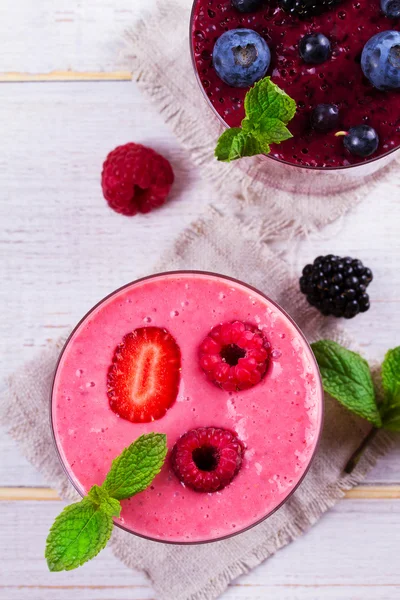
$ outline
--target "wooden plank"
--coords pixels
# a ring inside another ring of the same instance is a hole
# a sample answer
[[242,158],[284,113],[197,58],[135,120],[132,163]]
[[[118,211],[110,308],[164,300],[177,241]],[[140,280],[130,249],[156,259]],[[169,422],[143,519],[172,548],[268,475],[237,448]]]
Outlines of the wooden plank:
[[66,71],[53,71],[49,73],[35,73],[37,74],[13,72],[5,73],[0,73],[0,83],[31,82],[55,82],[88,81],[132,81],[132,73],[128,71],[100,72],[88,72]]
[[[134,84],[125,82],[81,82],[65,84],[13,83],[0,87],[0,120],[4,124],[3,138],[9,150],[0,157],[0,183],[6,191],[0,206],[0,222],[6,224],[0,231],[0,267],[3,284],[0,290],[0,302],[7,307],[8,318],[0,322],[0,347],[8,359],[0,362],[0,378],[34,355],[51,341],[69,330],[91,306],[111,291],[151,270],[153,264],[183,228],[199,215],[211,198],[210,187],[201,181],[198,170],[192,167],[161,117],[141,95]],[[110,149],[129,141],[145,143],[165,154],[171,161],[175,170],[176,182],[170,201],[166,206],[148,215],[129,218],[118,215],[109,209],[102,195],[100,184],[102,164]]]
[[61,501],[56,491],[49,488],[12,487],[0,487],[0,501],[21,501],[25,502],[30,501],[39,501],[43,502],[50,501]]
[[[398,600],[400,587],[396,585],[390,586],[381,585],[355,586],[332,586],[328,585],[308,586],[296,585],[292,586],[266,585],[259,587],[250,585],[229,587],[227,591],[221,596],[221,600],[265,600],[269,597],[278,600],[329,600]],[[54,600],[56,594],[57,600],[71,600],[74,594],[78,594],[81,600],[155,600],[154,592],[150,589],[139,589],[129,586],[111,585],[105,587],[95,586],[90,587],[82,586],[14,586],[0,587],[0,591],[7,600],[21,600],[26,598],[30,600]]]
[[400,500],[400,485],[384,486],[375,486],[361,485],[346,492],[346,499],[373,500],[390,500],[388,499],[396,500]]
[[[15,487],[0,487],[0,502],[19,501],[23,502],[36,501],[40,501],[44,502],[61,500],[58,496],[57,492],[49,488]],[[400,500],[400,485],[384,486],[375,486],[361,485],[345,493],[345,499],[372,500]]]
[[84,0],[70,0],[67,4],[50,0],[41,0],[33,3],[29,0],[20,0],[16,2],[6,0],[0,3],[0,37],[1,71],[7,72],[47,73],[56,70],[94,71],[98,72],[119,70],[126,67],[124,34],[146,10],[151,10],[156,0]]
[[[246,576],[234,582],[223,596],[223,600],[263,600],[270,597],[276,600],[374,600],[397,600],[400,593],[400,580],[398,568],[398,541],[400,534],[400,502],[371,503],[375,508],[371,511],[369,502],[349,500],[340,503],[307,533]],[[0,584],[0,596],[12,600],[70,600],[74,592],[85,600],[152,600],[155,596],[144,575],[126,569],[107,548],[97,558],[74,572],[49,574],[42,555],[47,531],[60,509],[59,502],[42,503],[38,502],[0,502],[0,517],[3,523],[0,550],[2,573]]]

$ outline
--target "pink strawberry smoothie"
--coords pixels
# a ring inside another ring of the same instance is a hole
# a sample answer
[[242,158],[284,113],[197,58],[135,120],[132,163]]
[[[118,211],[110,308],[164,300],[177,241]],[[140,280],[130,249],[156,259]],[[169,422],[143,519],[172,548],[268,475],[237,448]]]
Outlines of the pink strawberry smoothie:
[[[115,521],[133,533],[164,542],[191,543],[215,540],[237,533],[257,523],[281,505],[304,476],[316,448],[322,421],[322,393],[318,369],[309,346],[293,322],[272,302],[253,289],[231,279],[206,273],[181,272],[158,275],[128,285],[107,298],[90,312],[76,328],[62,353],[54,381],[52,401],[52,422],[57,447],[71,480],[81,493],[87,492],[92,485],[102,483],[114,458],[143,433],[156,432],[166,433],[169,451],[184,433],[194,428],[211,426],[235,431],[246,447],[241,469],[230,485],[216,493],[200,493],[183,486],[172,470],[168,456],[161,472],[146,491],[122,503],[122,518]],[[110,408],[107,392],[107,373],[116,348],[127,333],[146,326],[165,327],[175,339],[181,350],[181,377],[177,400],[161,419],[149,423],[133,423],[120,417]],[[271,361],[265,377],[253,388],[237,392],[224,391],[208,380],[198,363],[199,345],[215,325],[236,320],[252,323],[262,331],[271,344]]]

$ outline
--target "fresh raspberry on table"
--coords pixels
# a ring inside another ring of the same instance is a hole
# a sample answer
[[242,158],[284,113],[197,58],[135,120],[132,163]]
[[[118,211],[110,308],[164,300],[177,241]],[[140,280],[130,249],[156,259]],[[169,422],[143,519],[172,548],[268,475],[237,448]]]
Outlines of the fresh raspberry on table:
[[268,368],[270,356],[270,344],[261,331],[247,323],[236,321],[232,323],[224,323],[213,328],[200,346],[199,355],[200,366],[210,381],[227,391],[236,391],[248,389],[258,384],[264,376]]
[[245,447],[235,432],[222,428],[203,427],[187,431],[174,445],[171,455],[171,462],[174,473],[184,485],[198,492],[211,493],[218,491],[230,484],[241,468]]
[[169,161],[153,150],[142,145],[133,143],[129,143],[118,147],[109,154],[103,166],[102,177],[102,187],[104,196],[111,208],[118,213],[128,216],[133,216],[139,213],[147,213],[164,204],[167,198],[174,180],[174,174]]

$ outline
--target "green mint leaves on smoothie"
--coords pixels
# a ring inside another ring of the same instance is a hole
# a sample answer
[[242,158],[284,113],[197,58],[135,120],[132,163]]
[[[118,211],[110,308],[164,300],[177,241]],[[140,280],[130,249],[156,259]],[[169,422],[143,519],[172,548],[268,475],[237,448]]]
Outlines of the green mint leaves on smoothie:
[[391,431],[400,431],[400,346],[388,351],[384,360],[381,373],[382,377],[383,399],[379,403],[368,364],[359,354],[350,351],[335,342],[328,340],[322,340],[311,345],[318,363],[321,373],[324,390],[351,411],[373,424],[376,429],[382,428]]
[[47,538],[46,549],[46,558],[49,570],[54,572],[75,569],[96,556],[106,545],[111,535],[113,527],[113,517],[99,505],[93,503],[88,497],[79,502],[66,507],[56,519]]
[[280,88],[272,82],[270,77],[266,77],[254,85],[245,96],[244,106],[246,115],[240,128],[232,128],[225,131],[218,140],[215,155],[219,161],[230,162],[237,159],[262,154],[268,154],[270,150],[270,144],[282,142],[293,137],[286,126],[292,119],[296,112],[296,102]]
[[113,461],[111,469],[104,482],[102,487],[111,497],[121,500],[129,498],[145,490],[150,485],[154,478],[160,471],[165,459],[167,450],[164,436],[157,434],[150,434],[140,438],[132,445],[124,450],[121,455]]
[[113,462],[110,470],[102,486],[94,485],[86,496],[79,502],[66,507],[56,519],[47,538],[45,555],[50,572],[75,569],[93,558],[106,546],[113,529],[113,517],[119,517],[121,510],[120,500],[129,498],[145,490],[161,470],[167,454],[166,436],[163,434],[152,433],[142,436],[122,452]]

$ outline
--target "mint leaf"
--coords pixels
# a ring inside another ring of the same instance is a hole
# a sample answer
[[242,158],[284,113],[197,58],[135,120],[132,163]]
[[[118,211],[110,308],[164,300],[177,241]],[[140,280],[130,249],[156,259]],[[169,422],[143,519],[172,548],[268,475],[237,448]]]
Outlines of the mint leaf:
[[396,432],[400,432],[400,395],[397,400],[397,404],[393,404],[392,406],[386,406],[382,407],[381,412],[381,416],[384,429],[389,431]]
[[87,497],[96,505],[102,509],[106,513],[113,517],[120,517],[121,509],[121,505],[119,501],[111,497],[105,489],[96,485],[94,485],[90,490]]
[[93,558],[105,547],[111,535],[113,524],[113,517],[119,517],[121,512],[120,500],[130,497],[146,489],[161,469],[167,454],[166,435],[152,433],[142,436],[127,448],[113,462],[110,470],[102,486],[94,485],[82,501],[66,507],[56,519],[47,538],[45,556],[50,571],[73,570]]
[[111,535],[113,524],[112,517],[97,506],[89,498],[85,498],[80,502],[67,506],[56,519],[47,538],[45,556],[50,571],[59,571],[75,569],[96,556],[106,545]]
[[400,346],[388,351],[382,365],[382,381],[385,394],[385,403],[390,404],[396,399],[396,404],[400,402]]
[[216,156],[219,161],[228,162],[244,157],[254,156],[263,152],[263,147],[256,137],[251,134],[246,132],[239,128],[235,128],[229,129],[219,138],[215,153]]
[[230,128],[225,131],[220,137],[218,141],[217,146],[215,150],[215,154],[216,158],[220,161],[224,161],[229,162],[233,143],[236,137],[240,135],[242,131],[240,128]]
[[242,132],[238,135],[237,135],[233,141],[229,157],[229,161],[235,160],[239,158],[246,157],[250,157],[258,154],[262,151],[261,146],[259,142],[252,134],[247,134]]
[[120,456],[113,461],[111,468],[104,482],[102,487],[109,495],[118,500],[129,498],[138,493],[143,491],[150,485],[154,478],[160,471],[162,467],[167,453],[166,436],[162,434],[151,433],[142,436],[122,452]]
[[246,118],[253,122],[257,122],[269,118],[274,118],[278,119],[286,125],[294,116],[296,112],[296,102],[278,86],[272,82],[269,76],[256,83],[252,89],[250,89],[245,98],[244,105]]
[[268,144],[275,143],[279,143],[293,137],[289,130],[283,122],[276,118],[267,118],[260,121],[259,125],[254,135],[259,139],[268,139]]
[[217,143],[215,155],[219,161],[228,162],[247,156],[253,156],[259,154],[268,154],[270,150],[270,144],[280,143],[292,137],[292,135],[286,126],[296,113],[296,105],[295,101],[270,80],[270,76],[258,82],[247,93],[244,103],[246,116],[241,123],[241,128],[235,128],[229,129],[222,134]]
[[388,351],[382,365],[382,380],[384,392],[384,401],[381,407],[381,416],[384,429],[391,431],[400,432],[400,346]]
[[376,400],[372,378],[368,364],[359,354],[352,352],[330,340],[322,340],[311,345],[320,368],[324,390],[355,414],[369,421],[376,427],[381,427],[382,423]]

